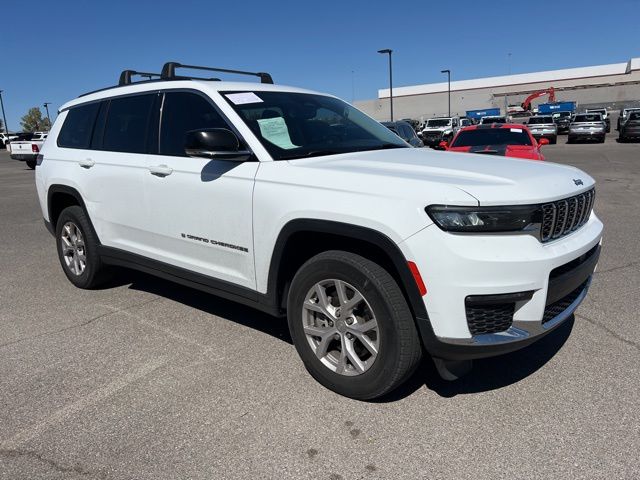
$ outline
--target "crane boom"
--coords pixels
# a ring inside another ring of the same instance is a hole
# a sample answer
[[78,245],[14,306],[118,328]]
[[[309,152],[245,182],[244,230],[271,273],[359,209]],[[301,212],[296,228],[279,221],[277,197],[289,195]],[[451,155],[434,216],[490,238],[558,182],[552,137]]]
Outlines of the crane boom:
[[555,94],[555,90],[552,86],[547,89],[541,90],[535,92],[528,96],[522,104],[523,111],[531,111],[531,102],[535,99],[545,95],[549,95],[549,102],[555,102],[556,100]]

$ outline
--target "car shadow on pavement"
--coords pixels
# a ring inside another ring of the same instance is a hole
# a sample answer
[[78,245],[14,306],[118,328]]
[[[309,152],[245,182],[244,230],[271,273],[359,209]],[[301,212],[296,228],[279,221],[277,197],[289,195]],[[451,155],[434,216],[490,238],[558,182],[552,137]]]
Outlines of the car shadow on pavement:
[[[468,374],[453,382],[447,381],[440,378],[430,357],[426,355],[418,369],[406,383],[389,394],[372,401],[376,403],[395,402],[411,395],[425,386],[442,397],[449,398],[462,394],[470,394],[499,389],[517,382],[532,374],[545,365],[562,347],[568,338],[574,326],[575,318],[573,314],[565,323],[540,340],[521,350],[508,354],[474,361],[473,368]],[[131,289],[147,292],[251,328],[293,345],[289,332],[286,318],[277,318],[249,307],[225,299],[140,272],[122,269],[105,288],[110,288],[127,285]]]
[[191,288],[187,287],[137,271],[121,270],[110,286],[124,285],[128,284],[130,289],[142,291],[156,295],[245,326],[261,332],[293,345],[289,332],[286,318],[278,318],[249,307]]
[[472,370],[466,375],[455,381],[447,381],[440,378],[431,359],[427,356],[411,379],[398,389],[386,396],[379,399],[380,402],[392,402],[406,397],[425,386],[442,397],[449,398],[462,394],[478,393],[503,388],[519,381],[529,376],[545,365],[562,347],[569,337],[574,325],[575,318],[573,315],[562,325],[542,339],[523,349],[509,354],[474,361]]

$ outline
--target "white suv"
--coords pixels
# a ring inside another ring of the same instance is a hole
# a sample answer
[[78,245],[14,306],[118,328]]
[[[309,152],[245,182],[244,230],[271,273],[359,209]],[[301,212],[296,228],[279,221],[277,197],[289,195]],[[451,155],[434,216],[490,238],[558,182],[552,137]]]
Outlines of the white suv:
[[325,386],[350,398],[369,399],[384,395],[407,379],[427,351],[444,378],[453,379],[468,370],[471,359],[502,354],[527,346],[563,323],[584,299],[598,259],[603,225],[593,212],[595,180],[576,168],[548,163],[413,148],[375,120],[333,96],[271,84],[269,74],[259,73],[262,84],[193,79],[174,74],[179,64],[168,63],[160,79],[133,83],[125,73],[119,86],[81,96],[63,106],[38,159],[36,183],[46,225],[55,236],[60,263],[68,279],[80,288],[94,288],[114,265],[135,268],[276,314],[287,315],[293,341],[308,371]]

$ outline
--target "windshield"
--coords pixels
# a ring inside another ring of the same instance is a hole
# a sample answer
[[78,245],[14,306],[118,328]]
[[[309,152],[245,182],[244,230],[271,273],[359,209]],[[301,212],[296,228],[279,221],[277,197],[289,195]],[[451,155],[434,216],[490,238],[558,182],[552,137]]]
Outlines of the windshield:
[[574,122],[599,122],[603,119],[599,113],[593,113],[591,114],[582,114],[576,115]]
[[274,160],[286,160],[306,157],[390,148],[410,148],[407,144],[389,129],[343,101],[336,98],[314,94],[283,92],[257,91],[255,92],[227,92],[222,95],[252,131]]
[[487,145],[517,145],[530,146],[532,145],[530,137],[524,129],[520,128],[492,128],[490,129],[478,129],[461,131],[452,144],[451,147],[471,147]]
[[528,122],[530,124],[549,124],[553,123],[553,118],[551,117],[531,117]]
[[481,124],[485,124],[502,123],[506,123],[506,119],[502,117],[483,117],[481,121]]
[[553,118],[560,118],[569,117],[571,116],[571,112],[567,111],[560,111],[562,112],[557,112],[553,114]]
[[633,111],[629,113],[629,121],[636,120],[640,120],[640,112],[638,111]]
[[604,109],[587,109],[586,112],[591,113],[598,113],[605,114],[606,112],[606,110]]
[[440,127],[447,126],[451,125],[451,120],[449,119],[431,119],[427,121],[427,127]]

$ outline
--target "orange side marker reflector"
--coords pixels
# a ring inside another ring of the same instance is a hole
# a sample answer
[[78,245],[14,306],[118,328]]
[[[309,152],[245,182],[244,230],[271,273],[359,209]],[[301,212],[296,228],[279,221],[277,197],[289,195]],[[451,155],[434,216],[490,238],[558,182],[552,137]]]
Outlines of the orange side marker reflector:
[[412,274],[421,296],[426,296],[427,290],[417,266],[414,262],[408,261],[407,263]]

